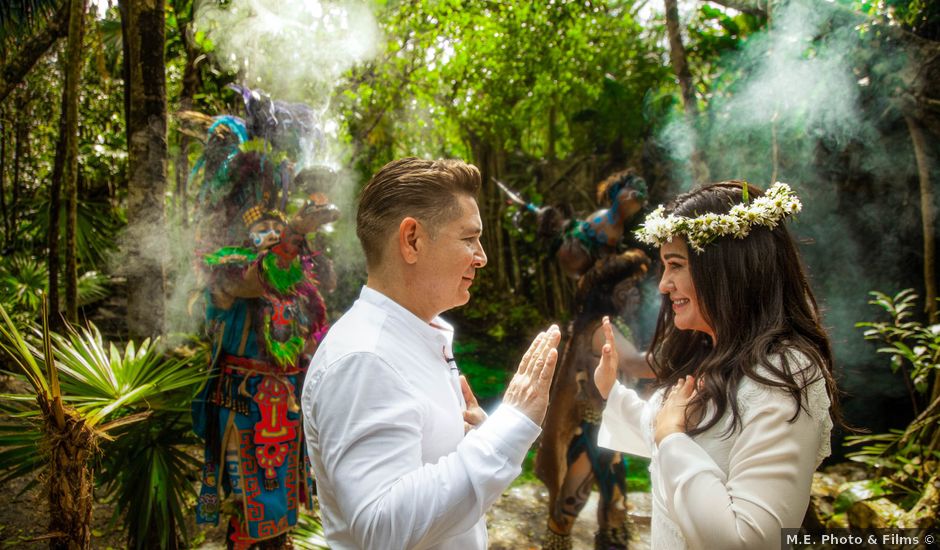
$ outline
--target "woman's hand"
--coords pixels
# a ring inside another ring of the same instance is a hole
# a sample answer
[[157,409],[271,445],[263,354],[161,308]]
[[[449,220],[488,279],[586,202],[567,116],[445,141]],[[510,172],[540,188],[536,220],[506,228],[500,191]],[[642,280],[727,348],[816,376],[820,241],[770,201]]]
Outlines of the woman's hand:
[[670,388],[661,408],[656,417],[654,425],[654,436],[657,446],[667,436],[673,433],[685,433],[687,429],[686,410],[690,401],[696,393],[696,382],[693,376],[687,376],[679,379],[674,386]]
[[594,372],[594,382],[603,399],[607,399],[617,377],[618,364],[619,360],[612,327],[609,320],[609,317],[605,316],[602,322],[602,326],[604,334],[605,342],[602,348],[601,355],[598,365]]

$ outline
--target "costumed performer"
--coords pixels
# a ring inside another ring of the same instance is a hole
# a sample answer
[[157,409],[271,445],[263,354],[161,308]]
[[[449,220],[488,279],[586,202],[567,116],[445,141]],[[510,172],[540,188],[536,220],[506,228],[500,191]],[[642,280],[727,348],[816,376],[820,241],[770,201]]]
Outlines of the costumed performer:
[[272,102],[260,93],[244,90],[249,119],[225,116],[212,119],[206,151],[196,170],[205,164],[206,174],[200,195],[202,219],[197,242],[201,252],[199,268],[206,286],[206,325],[212,344],[211,377],[193,405],[194,429],[206,442],[202,486],[197,508],[197,522],[217,524],[221,512],[231,512],[226,539],[227,548],[289,548],[288,531],[296,524],[301,503],[312,511],[314,486],[303,441],[299,401],[306,365],[328,326],[321,289],[331,290],[334,278],[330,261],[308,246],[306,236],[338,217],[338,209],[317,193],[290,219],[285,213],[291,186],[303,177],[294,175],[289,157],[298,154],[299,140],[311,124],[305,106]]
[[551,250],[565,273],[574,278],[580,277],[609,255],[617,253],[627,224],[646,204],[647,191],[646,182],[631,169],[613,173],[597,186],[597,203],[610,205],[590,214],[582,220],[573,217],[566,219],[564,209],[548,206],[539,208],[523,201],[501,183],[500,187],[515,202],[519,202],[538,214],[538,235],[552,241]]
[[566,331],[567,339],[553,387],[543,435],[535,461],[535,472],[549,490],[547,530],[543,543],[545,550],[570,550],[572,546],[571,532],[596,483],[600,498],[597,509],[598,530],[595,534],[595,549],[626,548],[632,532],[626,501],[627,462],[621,453],[598,447],[597,434],[604,402],[591,380],[604,340],[601,321],[605,315],[615,319],[614,333],[619,352],[621,376],[625,383],[653,376],[643,356],[636,350],[629,325],[635,320],[640,301],[639,285],[645,277],[650,263],[645,253],[638,249],[623,250],[621,238],[627,224],[644,204],[647,190],[644,180],[628,169],[611,175],[598,185],[598,201],[606,201],[610,208],[597,211],[584,220],[556,221],[562,219],[555,208],[543,209],[539,234],[550,236],[555,232],[553,248],[563,268],[578,279],[574,307],[574,319]]

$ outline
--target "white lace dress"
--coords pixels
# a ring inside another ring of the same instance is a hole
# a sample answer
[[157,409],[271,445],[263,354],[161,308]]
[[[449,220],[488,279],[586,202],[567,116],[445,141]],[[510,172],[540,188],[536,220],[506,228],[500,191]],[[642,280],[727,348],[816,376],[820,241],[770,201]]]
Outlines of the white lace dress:
[[[693,437],[680,433],[667,435],[657,447],[653,440],[653,422],[662,402],[663,391],[657,392],[647,401],[618,383],[613,388],[604,411],[599,436],[601,446],[640,456],[651,457],[650,471],[653,503],[651,536],[653,550],[704,549],[776,549],[781,547],[780,528],[799,527],[807,509],[813,473],[830,451],[830,432],[829,399],[822,378],[809,385],[805,411],[793,422],[788,422],[795,412],[795,402],[788,392],[745,379],[740,384],[737,399],[742,419],[742,425],[729,436],[725,434],[731,422],[731,407],[711,429]],[[801,374],[816,377],[817,366],[803,369]]]

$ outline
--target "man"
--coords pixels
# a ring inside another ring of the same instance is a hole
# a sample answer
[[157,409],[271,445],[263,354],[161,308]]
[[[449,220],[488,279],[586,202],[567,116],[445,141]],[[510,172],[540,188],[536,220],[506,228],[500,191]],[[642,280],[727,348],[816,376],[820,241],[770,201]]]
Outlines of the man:
[[485,549],[487,541],[484,513],[521,470],[522,459],[539,434],[557,358],[558,329],[554,326],[537,337],[523,358],[499,408],[486,419],[452,359],[453,328],[437,316],[443,312],[468,302],[475,273],[487,263],[481,243],[482,223],[475,198],[481,179],[476,167],[456,160],[430,161],[407,157],[384,166],[361,192],[356,228],[366,256],[368,279],[357,302],[332,328],[314,355],[302,398],[307,443],[311,454],[326,537],[331,548],[403,549],[408,548]]

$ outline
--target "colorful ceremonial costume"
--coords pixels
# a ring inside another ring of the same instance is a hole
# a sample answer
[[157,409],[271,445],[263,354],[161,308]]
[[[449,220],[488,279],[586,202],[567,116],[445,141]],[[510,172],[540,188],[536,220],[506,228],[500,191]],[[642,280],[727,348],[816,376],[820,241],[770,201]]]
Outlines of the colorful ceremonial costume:
[[[647,271],[649,260],[641,251],[635,250],[616,256],[609,256],[580,279],[577,315],[567,331],[568,339],[556,370],[549,407],[544,424],[544,432],[535,461],[535,472],[549,490],[549,528],[543,546],[546,550],[569,550],[572,546],[570,534],[577,516],[586,502],[595,483],[601,496],[598,505],[598,531],[595,537],[595,548],[627,548],[630,534],[630,523],[626,508],[626,459],[619,453],[598,446],[597,438],[604,402],[593,382],[593,372],[598,360],[592,349],[592,340],[604,314],[618,319],[621,311],[631,308],[626,305]],[[619,329],[628,340],[630,336],[626,323],[618,322]]]
[[598,531],[595,536],[595,548],[626,548],[631,524],[626,509],[626,462],[620,453],[597,447],[597,433],[604,402],[593,383],[593,371],[597,363],[591,342],[604,316],[619,318],[627,309],[630,294],[639,295],[638,285],[648,270],[649,260],[638,248],[624,252],[621,240],[626,226],[645,203],[647,189],[645,181],[629,169],[611,175],[597,187],[597,201],[610,207],[598,210],[585,218],[564,220],[562,211],[554,207],[535,209],[539,214],[539,235],[551,241],[551,250],[563,271],[578,280],[577,295],[572,305],[574,319],[565,334],[567,340],[556,371],[544,425],[545,430],[535,462],[535,472],[549,490],[549,520],[544,546],[547,550],[568,550],[572,547],[571,530],[595,483],[602,497],[598,507]]
[[[299,404],[303,375],[310,358],[302,350],[321,339],[327,327],[324,304],[317,289],[312,254],[305,250],[291,262],[291,269],[278,275],[285,279],[279,283],[266,281],[265,296],[257,298],[237,298],[226,308],[219,307],[209,295],[206,316],[214,337],[213,378],[200,395],[199,422],[202,436],[219,446],[215,449],[207,448],[202,489],[197,513],[199,521],[217,523],[221,488],[230,493],[235,487],[242,499],[245,532],[250,539],[261,540],[282,534],[296,524],[299,503],[312,509],[313,484],[303,442]],[[238,275],[252,263],[263,268],[266,259],[274,257],[274,251],[255,256],[249,249],[228,249],[206,257],[207,268],[216,277]],[[237,438],[239,451],[236,469],[230,466],[223,472],[226,442],[232,437]]]
[[597,210],[582,220],[574,219],[564,220],[562,211],[554,207],[537,208],[539,215],[538,235],[551,240],[550,249],[564,271],[570,276],[576,278],[582,276],[595,266],[597,262],[618,251],[626,225],[646,202],[647,190],[645,181],[630,170],[626,170],[614,174],[599,185],[597,196],[598,202],[609,204],[608,208]]
[[[258,93],[238,88],[246,96],[247,120],[231,116],[215,117],[208,129],[208,146],[193,173],[205,167],[205,178],[199,195],[200,223],[197,238],[197,269],[205,286],[207,331],[212,345],[210,377],[193,405],[194,429],[206,442],[202,486],[197,509],[197,522],[218,523],[220,511],[232,512],[227,543],[230,548],[279,547],[286,545],[286,532],[297,523],[300,503],[312,511],[314,487],[305,447],[299,404],[306,366],[327,328],[326,309],[320,292],[321,280],[331,280],[331,263],[309,247],[304,233],[315,229],[314,221],[332,222],[336,210],[320,196],[289,221],[284,213],[295,179],[289,157],[297,153],[301,135],[312,126],[307,107],[273,102]],[[222,505],[228,495],[236,506]]]

